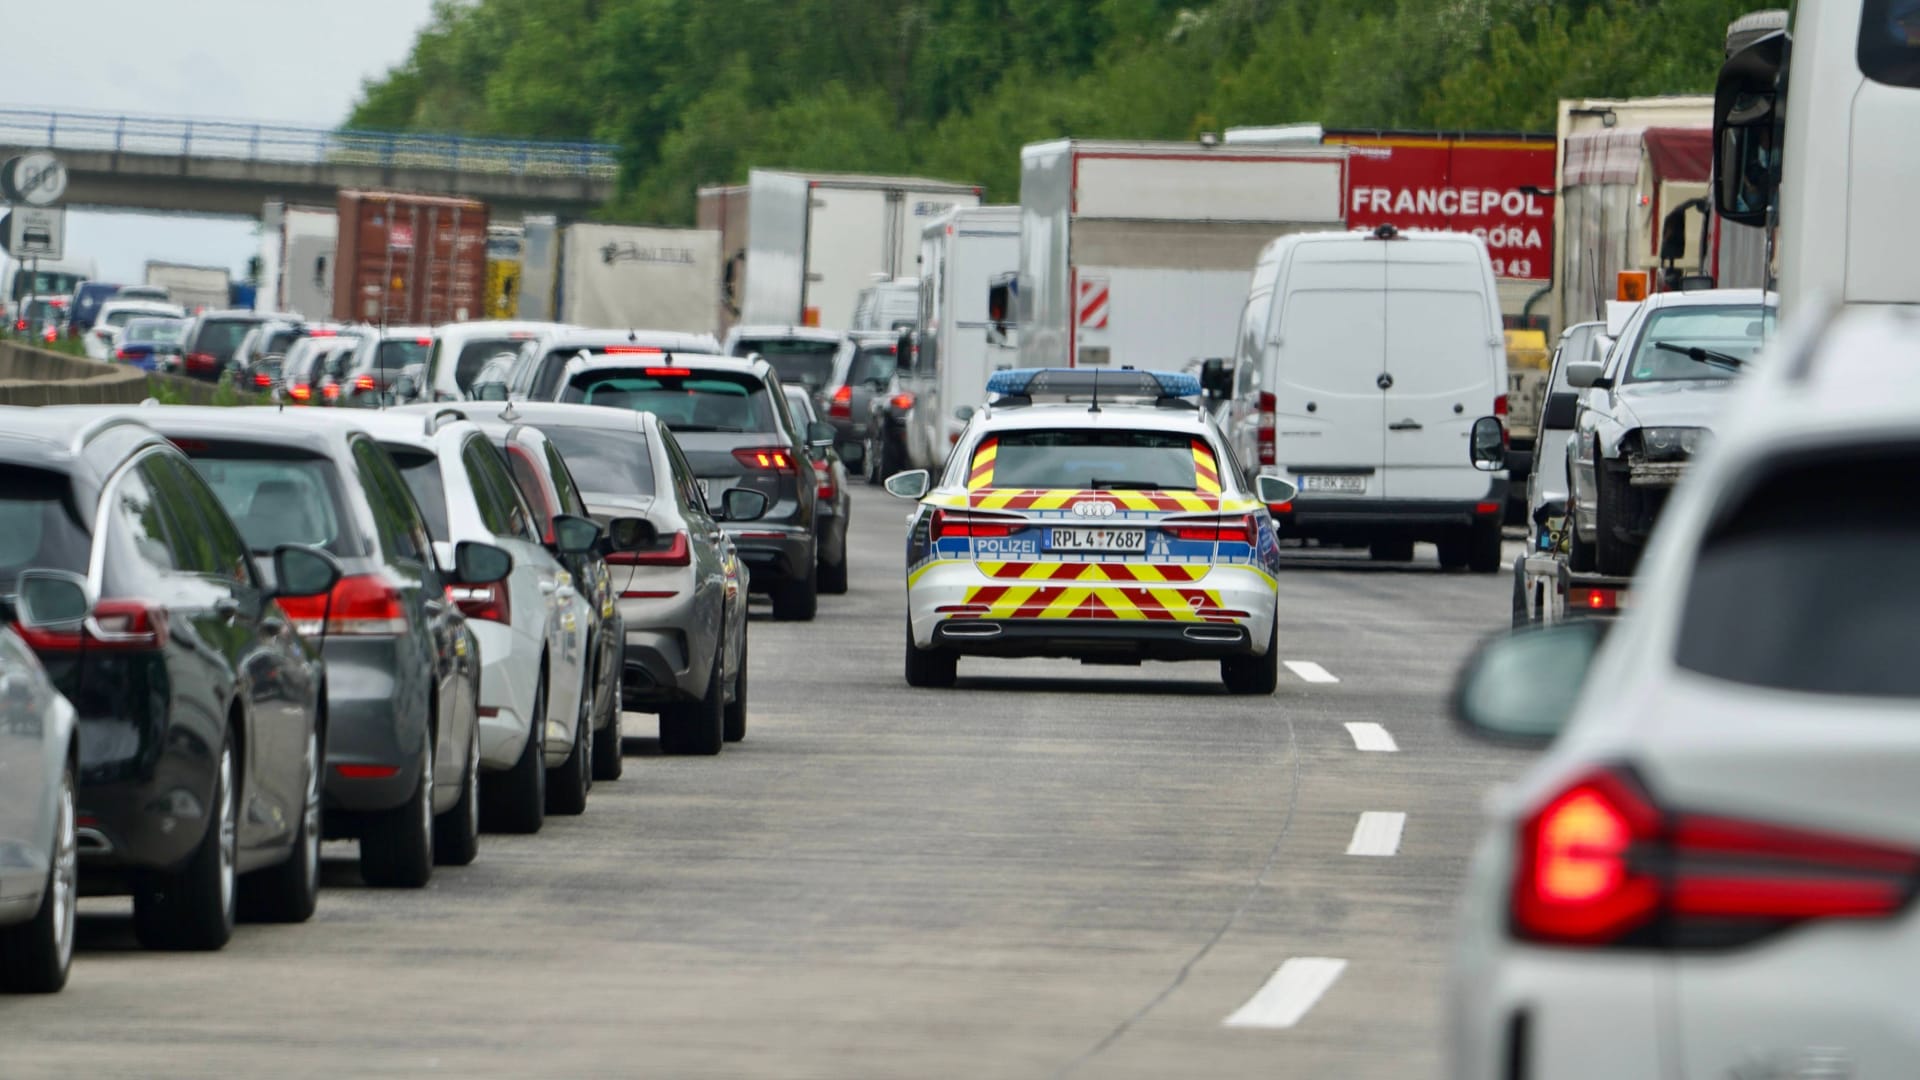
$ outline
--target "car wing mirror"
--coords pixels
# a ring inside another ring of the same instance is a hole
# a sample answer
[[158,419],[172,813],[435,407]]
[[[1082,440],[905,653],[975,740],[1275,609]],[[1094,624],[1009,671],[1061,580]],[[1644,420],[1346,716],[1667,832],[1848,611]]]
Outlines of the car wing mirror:
[[78,574],[65,571],[34,569],[21,572],[17,577],[12,605],[17,623],[24,628],[45,628],[79,623],[89,615],[92,607],[86,579]]
[[302,598],[330,594],[343,575],[340,565],[330,554],[312,546],[288,544],[275,547],[272,560],[275,583],[273,595],[277,597]]
[[513,557],[507,550],[494,545],[472,541],[462,541],[454,546],[454,575],[457,584],[468,586],[482,586],[501,581],[511,574],[514,564]]
[[1577,389],[1586,389],[1594,387],[1600,380],[1604,369],[1599,362],[1588,360],[1578,360],[1567,363],[1566,378],[1568,385]]
[[1544,747],[1553,741],[1572,717],[1593,660],[1603,640],[1606,625],[1592,620],[1579,620],[1502,636],[1485,645],[1468,660],[1457,684],[1453,700],[1454,718],[1467,732],[1480,739],[1512,745]]
[[1265,474],[1257,477],[1255,481],[1256,494],[1260,501],[1270,507],[1283,506],[1290,503],[1297,497],[1298,489],[1293,482],[1277,475]]
[[722,495],[721,506],[722,520],[732,522],[744,522],[757,520],[765,515],[770,506],[770,498],[764,493],[753,489],[736,487],[728,490]]
[[658,530],[651,522],[643,518],[625,517],[611,520],[607,526],[605,534],[605,545],[609,553],[629,553],[648,550],[658,546]]
[[808,446],[815,449],[831,448],[836,439],[836,430],[829,422],[816,420],[807,424]]
[[552,520],[555,552],[564,555],[581,555],[593,552],[600,542],[602,531],[599,525],[589,519],[569,514],[558,514]]
[[931,477],[927,470],[921,469],[902,472],[888,478],[885,483],[886,490],[892,495],[898,498],[916,500],[924,497],[931,488]]

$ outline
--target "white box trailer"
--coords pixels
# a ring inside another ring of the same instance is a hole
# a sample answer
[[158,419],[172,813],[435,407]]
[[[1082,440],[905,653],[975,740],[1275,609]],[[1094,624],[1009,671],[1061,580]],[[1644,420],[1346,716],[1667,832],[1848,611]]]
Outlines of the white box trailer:
[[312,320],[330,319],[333,309],[333,285],[338,226],[337,212],[334,208],[292,205],[270,200],[264,205],[262,234],[262,281],[256,296],[256,308],[265,311],[296,313]]
[[917,346],[912,367],[901,381],[916,396],[906,423],[908,457],[916,467],[937,468],[965,424],[955,413],[962,407],[985,404],[985,383],[992,372],[1017,365],[1018,351],[1009,310],[996,320],[991,309],[996,289],[1002,297],[1017,270],[1020,251],[1020,208],[1012,206],[953,209],[924,228],[920,258],[921,292]]
[[1338,146],[1206,146],[1190,143],[1066,140],[1027,145],[1022,154],[1019,352],[1022,367],[1104,365],[1177,370],[1195,358],[1233,356],[1235,332],[1256,261],[1266,244],[1285,233],[1344,226],[1349,152]]
[[[740,322],[757,325],[793,325],[843,328],[849,325],[859,292],[879,278],[913,277],[924,224],[953,208],[979,206],[980,187],[928,179],[752,170],[746,192],[748,227],[746,265],[740,279]],[[724,198],[727,189],[709,189]]]
[[219,310],[227,308],[230,302],[231,273],[224,267],[197,266],[149,260],[145,266],[145,284],[166,288],[173,302],[182,306],[190,314],[206,310]]
[[713,334],[715,330],[715,298],[719,295],[722,269],[720,232],[712,230],[576,223],[562,229],[556,302],[558,321],[587,328],[644,329]]

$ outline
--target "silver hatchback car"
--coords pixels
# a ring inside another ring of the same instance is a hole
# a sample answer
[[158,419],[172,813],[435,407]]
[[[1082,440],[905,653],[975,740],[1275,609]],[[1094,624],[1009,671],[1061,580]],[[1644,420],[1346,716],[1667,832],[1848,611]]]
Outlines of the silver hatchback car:
[[76,714],[71,704],[55,688],[35,655],[19,635],[33,635],[66,617],[59,611],[61,590],[74,593],[66,605],[82,612],[86,601],[78,587],[51,574],[36,583],[30,570],[13,581],[9,603],[19,634],[0,621],[0,773],[7,778],[0,786],[0,991],[48,993],[63,989],[70,971],[75,930],[78,864],[76,834]]

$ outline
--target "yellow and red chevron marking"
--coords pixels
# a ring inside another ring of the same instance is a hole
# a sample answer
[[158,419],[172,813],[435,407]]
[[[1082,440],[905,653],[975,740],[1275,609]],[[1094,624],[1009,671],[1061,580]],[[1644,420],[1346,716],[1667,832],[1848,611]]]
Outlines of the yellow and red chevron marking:
[[976,567],[985,575],[996,580],[1182,583],[1198,581],[1210,571],[1210,566],[1193,564],[1159,564],[1040,562],[975,562]]
[[969,490],[984,490],[991,488],[994,465],[997,456],[998,438],[988,438],[982,442],[976,450],[973,458],[968,484]]
[[1221,488],[1217,462],[1210,449],[1205,442],[1196,439],[1191,444],[1192,454],[1195,466],[1197,490],[1204,494],[1219,495]]
[[1132,620],[1137,621],[1229,622],[1248,614],[1223,608],[1217,593],[1196,589],[1158,588],[1091,588],[1068,586],[1021,586],[983,586],[970,588],[964,603],[940,609],[955,618]]
[[1219,510],[1220,495],[1175,491],[1129,491],[1107,490],[1087,491],[1053,490],[987,489],[969,491],[969,504],[972,508],[987,510],[1064,510],[1079,502],[1105,502],[1123,511],[1148,512],[1166,512],[1170,511],[1203,512]]

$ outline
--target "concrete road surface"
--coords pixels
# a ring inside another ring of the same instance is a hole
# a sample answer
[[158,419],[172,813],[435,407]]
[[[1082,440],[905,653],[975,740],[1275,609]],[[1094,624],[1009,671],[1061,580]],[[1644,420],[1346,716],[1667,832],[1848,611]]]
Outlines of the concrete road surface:
[[[0,1000],[0,1077],[1202,1077],[1403,1078],[1435,1075],[1440,1059],[1443,972],[1456,893],[1486,790],[1518,771],[1526,757],[1466,742],[1444,718],[1443,698],[1465,653],[1509,619],[1510,579],[1439,572],[1427,547],[1418,567],[1376,568],[1360,554],[1292,552],[1283,582],[1282,685],[1270,700],[1227,697],[1210,664],[1100,667],[1045,661],[963,661],[954,691],[911,691],[903,681],[902,505],[864,486],[856,494],[852,593],[824,599],[813,624],[752,623],[749,739],[713,759],[662,759],[652,738],[630,739],[627,778],[595,787],[585,817],[552,819],[537,837],[487,837],[474,867],[441,871],[424,892],[374,891],[359,884],[352,845],[331,845],[319,914],[304,927],[244,926],[222,954],[151,954],[134,945],[126,902],[84,900],[80,953],[69,990],[54,998]],[[627,732],[652,735],[651,717],[629,715]]]

